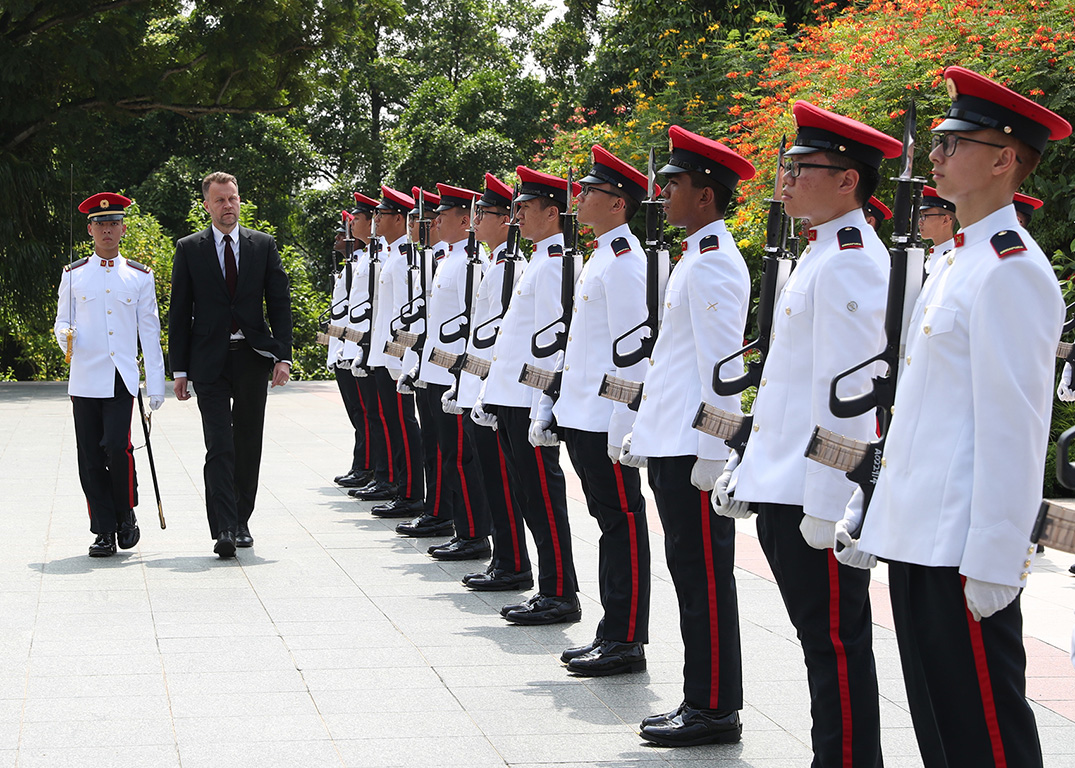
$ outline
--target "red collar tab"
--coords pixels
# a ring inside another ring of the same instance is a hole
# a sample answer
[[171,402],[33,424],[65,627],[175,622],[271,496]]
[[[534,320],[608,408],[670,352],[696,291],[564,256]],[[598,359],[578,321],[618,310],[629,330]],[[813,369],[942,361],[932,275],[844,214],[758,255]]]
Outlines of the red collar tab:
[[964,246],[965,240],[965,234],[961,232],[955,234],[954,241],[954,247],[959,248]]
[[688,245],[687,241],[683,241],[681,245],[682,245],[682,252],[685,252],[684,253],[688,251]]
[[1004,258],[1014,254],[1025,252],[1027,248],[1017,231],[1013,230],[1005,230],[995,234],[991,239],[990,242],[997,254],[998,258]]
[[102,258],[101,261],[101,266],[103,267],[107,266],[108,267],[114,267],[114,259],[107,260]]
[[817,240],[817,230],[812,228],[808,229],[806,234],[808,242],[813,242]]

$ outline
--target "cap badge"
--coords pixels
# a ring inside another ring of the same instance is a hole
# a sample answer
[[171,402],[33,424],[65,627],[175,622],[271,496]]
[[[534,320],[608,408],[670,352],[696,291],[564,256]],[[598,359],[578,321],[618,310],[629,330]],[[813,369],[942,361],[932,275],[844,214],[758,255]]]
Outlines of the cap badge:
[[99,204],[100,209],[105,209],[109,208],[110,204],[108,200],[102,200]]
[[959,95],[957,87],[954,80],[951,78],[946,78],[946,89],[950,99],[955,100]]

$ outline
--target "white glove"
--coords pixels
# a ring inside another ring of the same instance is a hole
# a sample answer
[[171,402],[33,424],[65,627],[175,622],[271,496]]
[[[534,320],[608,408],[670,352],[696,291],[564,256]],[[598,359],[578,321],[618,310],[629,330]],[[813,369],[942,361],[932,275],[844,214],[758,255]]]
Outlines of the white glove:
[[350,367],[351,372],[354,377],[359,378],[365,377],[368,375],[368,371],[363,367],[364,355],[364,351],[362,348],[358,348]]
[[813,548],[822,550],[832,547],[835,540],[835,522],[825,520],[806,514],[800,524],[800,531],[805,541]]
[[551,447],[559,444],[559,440],[555,433],[551,431],[551,421],[547,419],[533,419],[531,423],[528,436],[530,444],[535,447]]
[[72,341],[76,338],[78,332],[74,329],[61,329],[56,331],[56,337],[61,350],[66,354],[67,348],[67,331],[70,330]]
[[713,491],[717,481],[723,474],[726,464],[725,460],[713,460],[698,458],[693,466],[690,479],[693,486],[701,491]]
[[463,413],[463,408],[458,405],[457,398],[457,390],[455,386],[452,386],[442,394],[441,403],[443,412],[450,415],[459,415]]
[[1057,390],[1057,394],[1060,400],[1066,402],[1070,402],[1075,401],[1075,390],[1071,389],[1072,381],[1072,368],[1071,363],[1065,363]]
[[1019,593],[1020,588],[987,582],[967,577],[964,587],[965,596],[967,607],[976,621],[989,617],[1006,607],[1015,600]]
[[752,513],[747,502],[736,501],[730,497],[728,490],[734,471],[740,461],[737,453],[733,451],[725,465],[723,471],[715,482],[714,490],[711,496],[711,504],[715,513],[725,517],[743,519],[748,518]]
[[150,395],[150,407],[152,411],[158,410],[163,404],[165,400],[165,395]]
[[858,531],[862,523],[864,495],[861,488],[857,488],[851,498],[845,509],[844,517],[835,523],[833,548],[836,559],[841,563],[854,568],[867,569],[873,568],[877,561],[874,555],[859,549]]
[[418,376],[418,368],[416,365],[410,372],[405,375],[399,377],[396,383],[396,390],[399,394],[406,395],[414,395],[415,378]]
[[647,462],[646,457],[636,455],[631,452],[632,433],[627,433],[624,437],[619,451],[617,457],[613,461],[628,467],[632,467],[640,469],[646,466]]
[[498,425],[497,418],[494,414],[487,413],[484,409],[482,400],[478,399],[471,411],[471,417],[472,421],[480,426],[497,430]]

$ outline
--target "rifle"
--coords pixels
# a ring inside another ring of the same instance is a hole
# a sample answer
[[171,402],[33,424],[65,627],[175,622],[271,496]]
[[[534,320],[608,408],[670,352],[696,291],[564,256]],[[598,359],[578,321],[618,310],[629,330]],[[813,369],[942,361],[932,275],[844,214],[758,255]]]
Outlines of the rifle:
[[[342,223],[346,231],[343,274],[345,279],[345,292],[342,298],[329,306],[318,318],[318,323],[321,329],[316,336],[316,342],[325,345],[329,344],[331,338],[344,338],[347,330],[346,325],[337,325],[332,322],[348,317],[347,306],[353,278],[352,261],[355,241],[352,234],[350,223],[353,217],[348,211],[344,210],[341,214]],[[333,264],[334,287],[340,273],[335,273],[335,264]],[[336,311],[342,306],[342,311]]]
[[[1059,341],[1057,349],[1056,357],[1070,363],[1075,362],[1075,343]],[[1075,315],[1072,315],[1072,310],[1075,309],[1075,303],[1066,306],[1066,318],[1062,328],[1062,336],[1075,328]]]
[[[918,231],[918,223],[922,192],[926,179],[913,175],[916,121],[916,109],[913,101],[908,108],[904,133],[900,175],[893,179],[897,184],[894,208],[894,231],[890,250],[891,264],[885,320],[886,345],[882,352],[838,375],[830,382],[830,411],[839,418],[852,418],[876,409],[879,438],[868,443],[839,435],[816,426],[805,453],[808,458],[844,471],[847,477],[862,488],[864,495],[863,512],[867,511],[881,466],[884,446],[889,430],[902,350],[903,331],[920,288],[924,250]],[[837,392],[840,382],[855,373],[879,362],[887,366],[884,374],[873,378],[871,392],[842,399]]]
[[70,167],[69,229],[69,255],[70,261],[68,267],[68,296],[69,302],[68,327],[65,331],[66,340],[65,363],[70,364],[72,358],[75,330],[75,322],[73,296],[73,290],[71,286],[70,265],[76,261],[73,246],[73,214],[74,206],[73,183],[73,163]]
[[146,413],[142,393],[142,387],[138,388],[138,401],[148,460],[158,509],[159,522],[162,530],[166,528],[166,524],[164,516],[153,454],[150,439],[151,415]]
[[[1068,505],[1072,502],[1043,500],[1031,534],[1031,542],[1070,553],[1075,553],[1075,509]],[[1075,488],[1075,467],[1069,459],[1070,446],[1075,439],[1075,428],[1069,428],[1058,439],[1056,450],[1056,475],[1059,483],[1069,489]]]
[[350,307],[350,324],[357,325],[368,322],[368,328],[363,331],[358,331],[353,328],[347,328],[343,338],[356,342],[362,353],[363,365],[368,365],[369,356],[372,343],[373,320],[375,316],[377,285],[379,278],[380,262],[379,257],[381,245],[376,226],[376,218],[374,218],[371,230],[370,242],[367,249],[369,256],[369,267],[367,277],[367,298],[357,306]]
[[[519,194],[519,186],[517,182],[510,208],[507,239],[504,254],[504,266],[500,302],[500,311],[496,316],[476,327],[473,335],[472,346],[476,349],[487,349],[495,343],[499,326],[507,311],[515,284],[515,270],[517,262],[521,259],[519,225],[517,220],[516,199]],[[482,329],[495,324],[493,332],[483,339],[480,335]]]
[[[797,240],[794,236],[794,222],[784,211],[781,199],[782,172],[786,141],[786,135],[779,144],[777,171],[768,213],[763,261],[763,269],[757,313],[758,336],[734,353],[718,361],[714,367],[712,387],[718,396],[730,396],[739,394],[749,387],[759,384],[772,333],[773,311],[777,297],[792,270],[797,252]],[[752,414],[732,413],[703,402],[699,407],[692,424],[694,428],[725,440],[727,445],[742,456],[752,425]],[[728,380],[721,378],[721,369],[728,363],[738,360],[751,351],[756,354],[746,362],[746,370],[740,375]]]
[[[481,269],[481,260],[479,246],[476,237],[476,223],[475,219],[477,198],[472,198],[468,236],[467,248],[468,259],[464,291],[464,305],[461,312],[445,321],[438,331],[439,340],[443,343],[448,344],[461,340],[467,340],[470,335],[471,318],[473,310],[474,294],[476,287],[475,273]],[[460,369],[454,368],[451,372],[455,375],[457,393],[460,379]],[[445,331],[445,327],[454,323],[458,323],[454,330]]]

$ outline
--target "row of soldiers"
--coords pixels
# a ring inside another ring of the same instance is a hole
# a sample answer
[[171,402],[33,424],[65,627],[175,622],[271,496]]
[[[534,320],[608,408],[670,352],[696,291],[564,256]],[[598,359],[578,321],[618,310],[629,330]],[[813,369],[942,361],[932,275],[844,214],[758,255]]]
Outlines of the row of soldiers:
[[[755,176],[753,164],[723,144],[673,126],[661,197],[652,178],[597,145],[589,173],[576,182],[519,166],[516,190],[488,173],[483,192],[438,183],[436,192],[382,188],[380,201],[357,193],[339,242],[348,259],[336,283],[328,327],[329,360],[357,434],[352,469],[335,481],[374,505],[373,516],[408,518],[395,528],[401,536],[454,536],[428,553],[442,561],[486,558],[490,565],[462,580],[472,590],[525,590],[534,583],[523,530],[530,529],[538,555],[537,593],[500,613],[515,625],[581,620],[559,445],[565,445],[600,535],[598,579],[602,611],[592,642],[561,654],[569,673],[608,676],[645,670],[649,631],[650,552],[639,468],[645,467],[665,535],[666,558],[677,593],[685,655],[682,705],[642,721],[642,738],[668,746],[737,741],[741,738],[742,670],[734,564],[735,519],[755,515],[758,536],[800,640],[809,678],[814,766],[881,766],[880,725],[869,596],[870,570],[878,558],[888,562],[893,611],[911,713],[925,766],[1042,765],[1035,721],[1026,701],[1019,594],[1032,565],[1031,529],[1038,506],[1051,411],[1051,381],[1065,309],[1049,261],[1025,229],[1013,200],[1049,142],[1069,136],[1069,122],[995,82],[958,66],[944,70],[951,107],[933,131],[933,188],[912,175],[914,115],[903,141],[802,100],[793,106],[798,135],[780,158],[769,223],[756,341],[743,350],[751,276],[724,219],[739,182]],[[680,259],[661,286],[660,220],[642,245],[628,225],[640,209],[686,232]],[[873,197],[885,159],[902,158],[891,254],[867,219],[894,215]],[[584,266],[577,250],[577,223],[592,228],[594,240]],[[934,245],[922,285],[918,228]],[[795,220],[805,222],[806,249],[788,248]],[[739,406],[745,384],[757,385],[750,415]],[[854,455],[849,467],[824,454],[827,445]],[[519,237],[534,243],[527,261]]]

